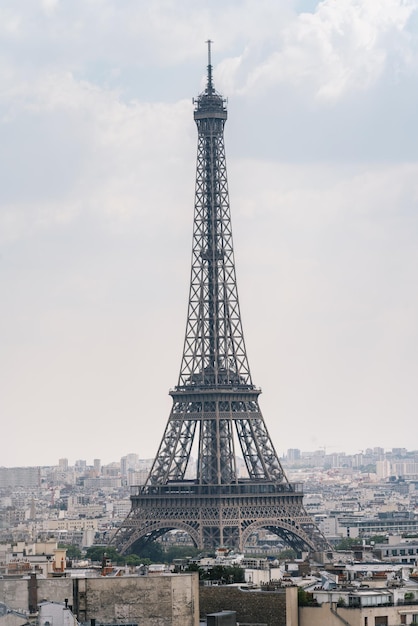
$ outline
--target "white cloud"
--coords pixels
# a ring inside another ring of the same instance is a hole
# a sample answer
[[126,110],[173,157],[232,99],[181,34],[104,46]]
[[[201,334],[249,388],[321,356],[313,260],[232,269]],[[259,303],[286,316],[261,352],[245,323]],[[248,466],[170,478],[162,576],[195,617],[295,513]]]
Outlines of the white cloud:
[[[195,131],[193,127],[191,102],[150,104],[137,101],[125,103],[120,100],[117,93],[101,89],[84,81],[78,81],[70,74],[46,73],[28,83],[16,80],[8,93],[6,102],[11,113],[3,118],[3,134],[10,137],[14,144],[4,143],[1,149],[5,184],[2,191],[3,199],[0,220],[3,226],[1,238],[17,237],[19,230],[30,229],[68,220],[82,212],[92,212],[104,219],[147,217],[149,228],[163,220],[174,220],[170,198],[179,193],[184,167],[191,173],[193,168],[186,165],[181,156],[194,149]],[[159,185],[161,178],[165,179],[166,185]],[[26,184],[20,185],[23,176]]]
[[52,15],[57,9],[59,5],[59,4],[58,0],[41,0],[41,6],[46,15]]
[[[395,56],[399,64],[407,61],[410,42],[410,34],[407,29],[409,20],[418,7],[416,1],[387,0],[377,3],[373,0],[324,0],[318,4],[314,13],[303,13],[282,27],[277,26],[276,45],[273,51],[255,67],[250,70],[243,86],[236,85],[240,92],[247,95],[260,90],[265,91],[278,83],[299,87],[319,100],[336,101],[349,91],[365,90],[377,82]],[[232,64],[230,60],[225,61],[225,68],[233,75],[242,64],[236,58]],[[243,59],[252,57],[251,50],[244,53]],[[230,75],[228,83],[233,84]]]

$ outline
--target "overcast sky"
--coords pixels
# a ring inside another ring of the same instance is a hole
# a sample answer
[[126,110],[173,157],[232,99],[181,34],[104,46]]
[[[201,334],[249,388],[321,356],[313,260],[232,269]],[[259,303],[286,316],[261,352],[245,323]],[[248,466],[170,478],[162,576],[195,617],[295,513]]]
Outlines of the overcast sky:
[[0,9],[0,366],[1,466],[57,464],[59,458],[113,461],[132,451],[147,459],[155,455],[172,406],[168,391],[177,384],[186,320],[191,254],[197,136],[191,99],[203,89],[207,61],[205,40],[213,39],[214,86],[229,100],[225,136],[238,285],[248,355],[254,383],[264,390],[259,403],[278,454],[290,449],[357,452],[373,446],[418,448],[418,121],[418,0],[123,0],[3,0]]

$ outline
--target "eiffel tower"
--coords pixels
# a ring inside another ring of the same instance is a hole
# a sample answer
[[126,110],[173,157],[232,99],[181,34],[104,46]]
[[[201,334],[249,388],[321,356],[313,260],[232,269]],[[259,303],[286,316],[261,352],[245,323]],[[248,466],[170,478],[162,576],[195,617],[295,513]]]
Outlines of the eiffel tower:
[[[211,42],[208,41],[207,87],[194,101],[194,118],[198,131],[197,163],[191,277],[185,338],[178,384],[170,393],[173,405],[158,451],[145,484],[132,488],[130,512],[113,537],[112,542],[123,554],[174,529],[187,532],[197,547],[209,550],[226,547],[242,551],[251,534],[263,528],[274,533],[299,553],[303,551],[317,552],[329,549],[329,545],[304,508],[302,484],[288,482],[266,427],[258,402],[260,391],[252,382],[242,327],[236,280],[223,131],[227,116],[226,100],[214,89],[211,60]],[[193,480],[185,477],[191,460],[192,450],[196,451],[197,461]],[[242,457],[246,470],[244,478],[239,475],[237,454]]]

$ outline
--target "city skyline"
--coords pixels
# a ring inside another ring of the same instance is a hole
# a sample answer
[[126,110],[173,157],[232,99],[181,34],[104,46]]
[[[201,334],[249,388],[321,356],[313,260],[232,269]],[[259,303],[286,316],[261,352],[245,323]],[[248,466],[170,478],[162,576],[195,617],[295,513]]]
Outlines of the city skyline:
[[[150,467],[154,460],[154,456],[145,457],[141,457],[136,453],[131,451],[123,454],[120,458],[106,459],[97,458],[97,456],[85,458],[73,457],[72,458],[62,457],[55,459],[53,463],[44,465],[36,464],[32,465],[10,466],[0,465],[1,468],[12,469],[16,467],[58,467],[62,466],[65,470],[70,469],[78,469],[81,471],[85,469],[93,469],[97,471],[99,466],[99,472],[104,467],[125,463],[130,464],[136,462]],[[418,455],[418,450],[403,448],[394,448],[388,449],[377,445],[372,448],[368,448],[351,453],[341,449],[337,450],[327,451],[325,447],[321,447],[317,449],[307,450],[296,448],[290,448],[284,451],[279,454],[281,460],[287,462],[292,462],[296,460],[309,459],[316,456],[333,457],[345,456],[349,458],[360,456],[382,456],[401,455],[405,452],[408,458],[412,455]],[[238,459],[243,468],[245,464],[242,457],[238,455]],[[196,459],[192,457],[190,462],[195,463]]]
[[205,39],[213,39],[214,83],[228,99],[229,119],[225,135],[239,297],[252,379],[264,391],[259,402],[272,440],[279,454],[290,448],[358,451],[373,446],[418,448],[415,432],[418,366],[418,296],[416,292],[418,265],[418,184],[416,100],[418,2],[316,2],[312,0],[225,2],[157,2],[143,6],[128,0],[122,7],[106,0],[101,5],[44,0],[32,5],[7,2],[1,13],[3,89],[0,95],[3,185],[0,194],[0,356],[2,439],[0,466],[51,465],[58,457],[120,459],[128,441],[141,458],[154,457],[172,404],[167,391],[177,383],[186,320],[196,151],[192,99],[204,83]]

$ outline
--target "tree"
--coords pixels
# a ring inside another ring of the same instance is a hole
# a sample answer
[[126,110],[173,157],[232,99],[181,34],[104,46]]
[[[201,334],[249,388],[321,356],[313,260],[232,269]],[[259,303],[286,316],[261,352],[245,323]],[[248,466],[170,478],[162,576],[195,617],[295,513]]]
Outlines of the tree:
[[58,548],[67,550],[66,551],[66,557],[69,559],[79,559],[82,555],[81,551],[78,546],[71,544],[59,544]]
[[101,545],[94,545],[86,549],[86,557],[92,561],[102,562],[104,555],[109,559],[115,564],[121,565],[125,564],[126,557],[122,556],[117,551],[113,546]]
[[142,558],[137,555],[133,554],[129,554],[125,559],[125,564],[129,566],[135,567],[141,565],[149,565],[150,563],[149,559],[140,559]]
[[310,606],[317,605],[317,601],[313,598],[313,594],[308,592],[302,588],[300,586],[298,589],[298,606]]
[[368,539],[368,543],[372,543],[377,544],[382,543],[380,544],[387,543],[388,543],[388,537],[385,535],[374,535]]
[[296,552],[291,548],[289,548],[284,550],[279,553],[278,558],[282,560],[288,560],[295,559],[297,556]]
[[[198,567],[199,575],[199,579],[204,580],[221,581],[221,583],[226,584],[245,582],[245,574],[244,569],[238,566],[231,566],[215,565],[215,566],[207,570]],[[186,571],[196,571],[196,564],[191,564]]]
[[199,576],[200,578],[200,573],[203,572],[197,563],[189,563],[185,571],[192,572],[198,571],[199,572]]
[[361,543],[361,539],[357,538],[353,538],[347,537],[348,538],[343,538],[335,545],[335,549],[338,551],[351,550],[353,547],[353,545],[357,545]]
[[153,563],[162,563],[166,562],[165,554],[163,549],[160,543],[156,541],[150,541],[143,545],[139,544],[134,544],[132,552],[143,560],[148,559]]
[[178,559],[197,556],[201,551],[193,546],[185,546],[175,545],[169,547],[165,550],[165,554],[166,560],[169,563],[173,562],[174,559]]

